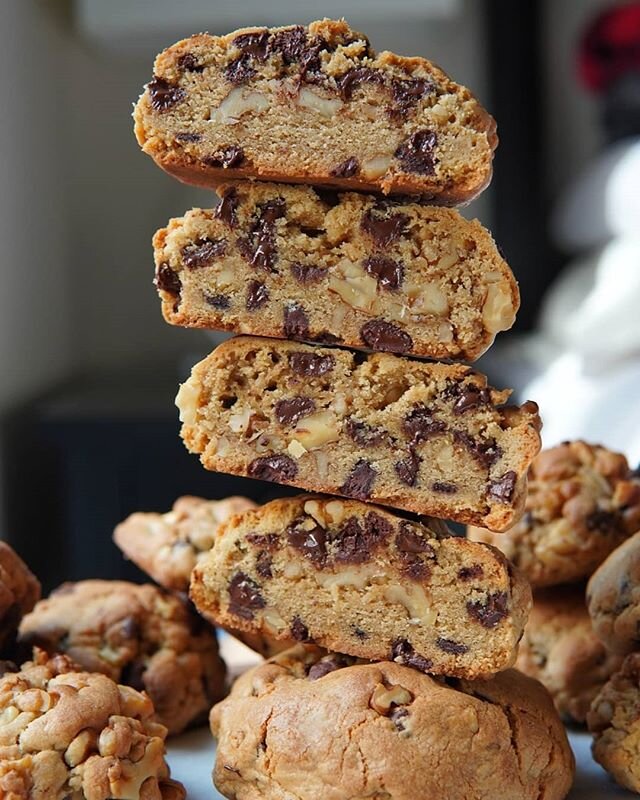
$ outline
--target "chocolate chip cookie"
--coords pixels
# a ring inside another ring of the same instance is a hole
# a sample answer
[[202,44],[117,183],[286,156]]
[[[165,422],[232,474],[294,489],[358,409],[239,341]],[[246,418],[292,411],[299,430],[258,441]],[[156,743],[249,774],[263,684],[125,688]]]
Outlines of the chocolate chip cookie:
[[534,587],[544,587],[583,580],[591,574],[617,546],[640,528],[640,480],[631,473],[625,456],[600,446],[577,440],[544,450],[533,462],[529,474],[529,488],[524,515],[505,535],[495,536],[485,530],[469,529],[469,538],[490,543],[500,548],[527,576]]
[[511,328],[520,301],[513,275],[487,232],[478,221],[465,220],[457,211],[423,205],[404,198],[392,202],[357,193],[330,196],[307,187],[250,182],[218,187],[222,200],[215,210],[194,209],[156,233],[154,240],[157,285],[165,319],[172,324],[284,338],[292,337],[370,349],[379,329],[394,330],[398,343],[407,340],[403,352],[432,358],[474,360],[490,346],[497,332]]
[[[535,403],[506,407],[509,391],[499,391],[488,386],[485,377],[462,365],[420,362],[385,353],[366,355],[328,347],[315,347],[265,338],[237,337],[221,344],[211,355],[195,367],[176,398],[183,424],[181,434],[190,452],[199,453],[206,468],[374,502],[437,517],[476,523],[498,531],[510,526],[521,514],[526,492],[527,467],[540,448],[540,421]],[[389,346],[395,339],[382,336],[376,343]]]
[[159,584],[167,589],[184,592],[188,591],[190,574],[194,566],[213,545],[215,533],[220,523],[233,515],[256,506],[253,502],[243,497],[231,497],[221,500],[206,500],[198,497],[184,496],[176,500],[171,511],[163,514],[158,513],[136,512],[117,526],[114,532],[114,541],[125,555]]
[[331,796],[332,800],[391,797],[395,800],[459,800],[466,797],[476,800],[561,800],[570,788],[574,772],[574,761],[563,726],[543,685],[511,669],[489,679],[472,681],[437,679],[396,663],[356,664],[337,654],[326,655],[318,648],[299,646],[245,673],[235,684],[229,697],[211,711],[211,728],[218,741],[214,782],[223,795],[241,800],[255,800],[266,797],[308,800]]
[[561,716],[571,722],[584,723],[592,701],[612,673],[620,667],[622,657],[609,652],[595,635],[586,607],[583,585],[569,585],[539,591],[534,596],[534,604],[527,623],[515,666],[523,672],[541,681],[549,691]]
[[106,675],[79,671],[69,659],[59,655],[49,659],[43,651],[35,650],[33,661],[25,663],[19,671],[5,673],[0,679],[0,796],[6,800],[107,800],[113,798],[138,798],[146,800],[183,800],[186,795],[183,785],[171,779],[165,756],[166,728],[155,721],[153,705],[147,696],[127,686],[118,685]]
[[458,85],[433,64],[421,57],[407,58],[386,52],[376,55],[365,36],[351,29],[345,21],[324,20],[305,27],[247,28],[222,36],[196,35],[177,43],[156,57],[153,75],[134,111],[136,137],[141,147],[160,167],[183,181],[210,188],[225,179],[243,177],[298,183],[323,184],[366,191],[419,194],[438,204],[453,205],[473,199],[491,179],[493,152],[497,144],[495,122],[466,88]]
[[0,657],[13,657],[12,648],[21,618],[32,609],[40,597],[41,588],[39,582],[24,562],[6,542],[0,540]]
[[219,625],[283,639],[317,643],[332,650],[374,660],[392,659],[437,674],[471,677],[492,674],[513,664],[531,602],[528,583],[496,549],[451,536],[442,522],[435,520],[422,524],[402,519],[380,508],[356,501],[335,499],[315,494],[276,500],[221,524],[215,546],[192,573],[191,598],[202,615]]
[[158,719],[173,734],[202,719],[212,704],[225,694],[225,667],[219,655],[215,634],[182,600],[151,585],[140,585],[119,581],[89,580],[64,584],[47,599],[41,601],[21,623],[19,637],[22,644],[39,646],[50,653],[65,653],[84,669],[105,674],[113,680],[147,692],[154,704]]

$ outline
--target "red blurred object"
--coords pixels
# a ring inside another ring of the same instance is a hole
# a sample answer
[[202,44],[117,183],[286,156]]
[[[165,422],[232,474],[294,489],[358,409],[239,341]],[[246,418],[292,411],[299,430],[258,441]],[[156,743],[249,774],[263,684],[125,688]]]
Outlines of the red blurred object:
[[589,90],[599,93],[604,91],[614,82],[629,72],[634,71],[640,72],[640,2],[631,2],[612,7],[598,15],[585,31],[581,40],[578,55],[578,67],[580,79]]

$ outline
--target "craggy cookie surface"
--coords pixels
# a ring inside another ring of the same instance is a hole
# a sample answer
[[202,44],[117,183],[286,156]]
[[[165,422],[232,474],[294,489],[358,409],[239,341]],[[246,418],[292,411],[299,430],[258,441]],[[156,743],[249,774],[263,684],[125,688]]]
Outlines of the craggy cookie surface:
[[308,346],[280,340],[238,337],[222,344],[195,368],[176,398],[183,424],[181,434],[190,452],[199,453],[206,468],[375,502],[441,518],[475,522],[498,531],[510,526],[521,514],[526,488],[527,468],[540,447],[540,421],[535,403],[505,407],[509,392],[488,388],[485,377],[465,366],[422,362],[380,352],[367,356],[335,348]]
[[219,655],[215,633],[179,598],[151,585],[138,585],[121,581],[86,580],[81,582],[64,584],[47,599],[37,604],[33,612],[24,618],[20,627],[20,641],[27,645],[36,645],[51,653],[64,652],[85,669],[106,674],[114,680],[147,691],[154,704],[158,719],[173,733],[178,733],[204,716],[212,703],[225,694],[225,667]]
[[173,324],[285,338],[315,340],[359,348],[385,349],[434,358],[473,360],[489,347],[497,333],[512,326],[519,303],[518,289],[512,274],[487,231],[476,221],[468,221],[455,211],[403,200],[391,201],[354,193],[330,196],[307,187],[250,182],[218,187],[223,200],[215,210],[194,209],[156,233],[154,240],[157,286],[165,319]]
[[39,582],[19,556],[6,542],[0,541],[0,657],[12,656],[11,649],[15,641],[15,636],[22,616],[30,611],[39,599],[41,590]]
[[604,447],[577,440],[544,450],[533,462],[529,474],[529,486],[524,515],[505,535],[495,536],[486,531],[475,529],[469,531],[470,538],[490,543],[500,548],[527,576],[534,587],[552,586],[586,579],[618,545],[640,528],[640,480],[631,473],[625,457]]
[[70,660],[62,656],[48,657],[41,651],[36,651],[34,661],[25,663],[19,672],[5,673],[0,679],[0,796],[5,800],[110,800],[115,797],[130,800],[183,800],[186,795],[182,785],[170,779],[165,757],[166,728],[155,721],[153,705],[147,696],[129,687],[118,685],[105,675],[78,671]]
[[467,89],[454,83],[439,68],[423,58],[405,58],[386,52],[376,55],[363,35],[350,29],[345,21],[326,20],[308,25],[273,29],[248,28],[223,36],[197,35],[178,43],[156,57],[153,77],[135,108],[135,132],[140,145],[163,169],[184,181],[210,188],[228,177],[325,184],[354,189],[422,195],[439,204],[452,205],[472,199],[489,183],[497,138],[493,120]]
[[496,549],[451,536],[439,520],[421,524],[399,518],[382,509],[359,502],[304,495],[277,500],[232,519],[219,528],[216,545],[192,574],[191,597],[199,611],[216,624],[280,638],[316,643],[335,651],[373,660],[391,659],[437,674],[471,677],[492,674],[513,664],[531,602],[529,585]]
[[575,764],[561,723],[546,690],[537,682],[511,669],[487,680],[467,681],[436,679],[396,663],[357,664],[342,656],[299,646],[240,676],[228,698],[212,709],[211,724],[219,743],[213,781],[221,792],[238,800],[298,798],[302,800],[351,800],[355,798],[393,798],[397,800],[497,800],[561,800],[571,786]]

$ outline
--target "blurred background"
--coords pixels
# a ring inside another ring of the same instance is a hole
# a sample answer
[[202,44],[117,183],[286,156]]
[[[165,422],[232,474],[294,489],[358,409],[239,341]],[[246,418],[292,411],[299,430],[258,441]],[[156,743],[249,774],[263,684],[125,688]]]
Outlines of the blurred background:
[[[183,492],[217,498],[234,491],[262,499],[274,489],[253,482],[206,473],[181,445],[173,400],[178,383],[214,342],[206,333],[166,326],[153,285],[152,232],[193,205],[211,206],[214,196],[171,180],[140,153],[132,133],[131,106],[151,76],[154,54],[180,38],[202,30],[223,34],[240,26],[307,23],[319,15],[317,3],[288,0],[229,2],[218,0],[4,0],[0,5],[0,187],[1,282],[0,287],[0,535],[13,543],[48,587],[63,578],[135,576],[135,570],[122,562],[109,537],[115,524],[134,510],[167,510]],[[515,329],[502,337],[480,364],[496,384],[508,385],[540,402],[547,445],[579,435],[624,450],[635,463],[640,457],[639,409],[640,366],[640,4],[588,0],[384,0],[324,0],[322,15],[343,17],[369,35],[374,48],[428,57],[474,91],[497,120],[500,137],[493,184],[463,213],[478,217],[491,229],[520,283],[522,306]]]

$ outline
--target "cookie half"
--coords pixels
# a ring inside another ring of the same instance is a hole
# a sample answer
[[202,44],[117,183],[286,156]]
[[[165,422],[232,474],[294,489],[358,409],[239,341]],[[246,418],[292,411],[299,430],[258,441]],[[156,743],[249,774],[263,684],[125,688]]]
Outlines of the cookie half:
[[165,319],[172,324],[276,337],[315,340],[359,348],[376,348],[380,330],[395,331],[395,350],[437,359],[476,360],[491,344],[496,334],[512,326],[519,303],[518,285],[492,239],[479,222],[466,220],[457,211],[418,204],[409,200],[391,201],[354,193],[330,197],[311,188],[251,182],[220,186],[221,204],[214,210],[194,209],[156,233],[154,240],[157,285]]
[[324,20],[305,27],[247,28],[220,37],[202,33],[177,43],[156,57],[153,75],[134,111],[136,137],[141,147],[162,169],[186,182],[210,188],[230,177],[322,184],[367,191],[420,194],[439,204],[453,205],[473,199],[491,180],[493,152],[497,144],[495,122],[467,89],[455,83],[436,66],[423,58],[407,58],[386,52],[376,55],[364,35],[352,30],[345,21]]
[[219,528],[214,548],[192,573],[191,597],[199,612],[215,624],[281,639],[314,642],[335,651],[373,660],[391,659],[437,674],[472,677],[494,673],[513,664],[531,603],[529,584],[496,549],[451,536],[441,522],[435,520],[422,524],[402,519],[380,508],[356,501],[304,495],[276,500],[231,519]]
[[488,387],[485,377],[465,366],[422,362],[384,353],[364,355],[337,348],[315,347],[277,340],[238,336],[222,344],[195,368],[176,398],[183,424],[181,434],[190,452],[198,453],[207,469],[289,484],[303,489],[366,500],[437,517],[478,524],[502,531],[517,520],[525,503],[527,468],[540,448],[540,421],[535,403],[506,407],[509,392]]
[[355,664],[348,658],[300,645],[244,674],[235,684],[229,697],[211,711],[211,728],[218,741],[214,781],[221,794],[241,800],[255,800],[265,797],[344,800],[391,797],[395,800],[459,800],[466,797],[476,800],[561,800],[571,787],[575,766],[566,734],[549,696],[540,683],[511,669],[489,679],[472,681],[436,679],[395,663]]

